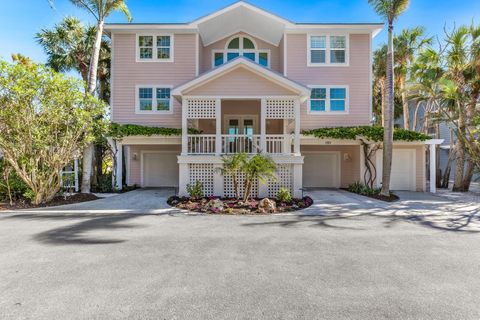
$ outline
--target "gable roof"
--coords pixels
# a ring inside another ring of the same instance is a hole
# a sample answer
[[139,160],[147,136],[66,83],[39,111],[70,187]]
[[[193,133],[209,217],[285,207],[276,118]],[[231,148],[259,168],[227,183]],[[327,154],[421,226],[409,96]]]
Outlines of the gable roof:
[[243,68],[280,86],[294,92],[299,95],[302,102],[309,98],[311,91],[311,89],[280,74],[264,67],[244,57],[240,56],[230,61],[223,65],[209,71],[183,84],[173,88],[172,95],[178,97],[182,96],[183,92],[190,91],[209,82],[214,80],[239,68]]
[[330,29],[335,30],[339,29],[348,30],[353,30],[360,33],[371,33],[374,37],[383,27],[383,23],[296,23],[278,16],[244,1],[237,1],[235,3],[188,23],[159,23],[155,24],[143,23],[138,24],[126,23],[119,23],[107,24],[105,28],[106,32],[123,31],[121,32],[139,30],[168,30],[199,33],[205,47],[226,37],[239,32],[243,32],[261,39],[273,45],[278,46],[285,31],[294,31],[309,32],[318,29],[326,30]]

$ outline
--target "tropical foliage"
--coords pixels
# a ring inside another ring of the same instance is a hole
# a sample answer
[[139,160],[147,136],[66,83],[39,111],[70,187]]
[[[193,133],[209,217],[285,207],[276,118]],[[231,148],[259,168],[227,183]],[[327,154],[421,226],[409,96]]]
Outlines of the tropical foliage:
[[[359,138],[364,138],[376,142],[383,141],[384,133],[384,128],[379,126],[361,126],[357,127],[346,127],[324,128],[320,128],[301,132],[305,135],[310,135],[319,138],[324,138],[348,140],[355,140]],[[397,128],[394,129],[393,139],[399,141],[424,141],[431,138],[423,133]]]
[[104,113],[104,104],[89,94],[85,95],[83,84],[79,81],[59,74],[44,66],[35,64],[27,61],[12,64],[0,61],[0,126],[0,145],[4,158],[15,171],[16,175],[22,179],[31,191],[33,204],[38,204],[50,201],[60,189],[60,172],[65,165],[93,139],[95,127],[95,118]]
[[[150,127],[132,124],[123,124],[111,123],[109,129],[109,136],[116,139],[120,139],[124,137],[131,136],[139,135],[146,136],[158,135],[169,136],[181,136],[181,129],[179,128]],[[189,127],[189,134],[197,134],[200,132],[197,130]]]

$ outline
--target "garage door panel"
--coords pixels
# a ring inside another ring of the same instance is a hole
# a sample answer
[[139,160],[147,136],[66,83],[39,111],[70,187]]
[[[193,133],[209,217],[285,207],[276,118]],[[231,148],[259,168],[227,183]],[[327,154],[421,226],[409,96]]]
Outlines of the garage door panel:
[[177,153],[145,153],[143,156],[143,187],[174,187],[178,186],[179,176],[179,169],[177,161]]
[[[392,163],[392,168],[390,186],[390,190],[401,190],[416,191],[416,178],[415,180],[416,172],[416,154],[415,149],[397,149],[393,150]],[[383,155],[381,151],[377,155],[377,169],[379,180],[377,184],[380,186],[381,184],[382,169]]]
[[304,154],[303,177],[303,186],[313,188],[319,188],[323,187],[328,188],[340,188],[340,158],[339,153],[333,152],[319,152],[317,153],[308,153]]

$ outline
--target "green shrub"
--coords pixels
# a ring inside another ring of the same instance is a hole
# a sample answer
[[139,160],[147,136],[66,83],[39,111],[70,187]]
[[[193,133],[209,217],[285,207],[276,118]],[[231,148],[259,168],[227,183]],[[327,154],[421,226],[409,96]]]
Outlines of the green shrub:
[[[10,201],[10,196],[12,201],[16,201],[22,198],[29,198],[28,196],[31,191],[21,178],[20,179],[13,169],[7,167],[7,166],[3,160],[0,160],[0,202]],[[9,169],[11,171],[8,175],[8,181],[6,181],[6,172],[7,174]]]
[[[344,127],[320,128],[301,132],[305,135],[309,135],[324,139],[356,140],[357,136],[362,136],[376,142],[383,141],[384,128],[379,126],[361,126],[357,127]],[[394,128],[394,141],[424,141],[430,139],[430,137],[422,133],[398,128]]]
[[348,191],[358,194],[366,196],[375,196],[379,194],[380,194],[381,189],[379,188],[371,188],[360,182],[355,182],[348,187]]
[[187,184],[186,190],[192,199],[198,199],[203,198],[204,195],[203,190],[203,184],[199,181],[197,180],[195,184],[191,185],[192,184]]
[[279,192],[277,193],[276,200],[280,201],[281,202],[286,202],[288,203],[292,201],[292,197],[289,189],[285,188],[280,188]]

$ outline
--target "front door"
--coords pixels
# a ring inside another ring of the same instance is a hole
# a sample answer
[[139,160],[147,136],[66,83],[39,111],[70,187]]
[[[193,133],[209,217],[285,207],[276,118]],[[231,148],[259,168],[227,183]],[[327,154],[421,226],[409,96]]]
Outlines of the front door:
[[225,116],[225,132],[228,136],[226,144],[227,153],[237,153],[242,152],[251,153],[255,153],[259,143],[257,133],[257,120],[255,116],[250,115],[234,116]]

